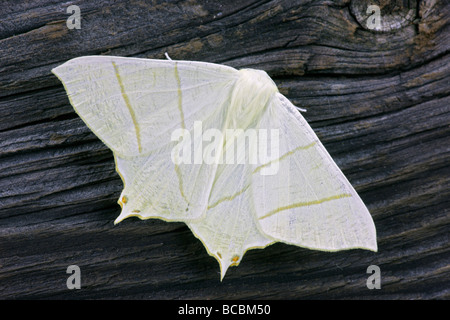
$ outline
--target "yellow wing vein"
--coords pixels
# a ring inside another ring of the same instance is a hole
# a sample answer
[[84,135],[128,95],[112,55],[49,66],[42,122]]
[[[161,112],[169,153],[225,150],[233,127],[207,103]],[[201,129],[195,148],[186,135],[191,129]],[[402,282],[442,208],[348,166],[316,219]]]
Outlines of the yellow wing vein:
[[[181,82],[178,70],[177,62],[175,62],[174,68],[175,76],[177,83],[178,91],[177,89],[178,99],[178,108],[180,112],[181,121],[181,125],[184,130],[186,128],[185,124],[185,120],[182,105],[182,97]],[[184,193],[184,188],[183,184],[182,175],[179,167],[176,163],[175,166],[175,171],[178,178],[179,186],[179,190],[182,197],[189,205],[189,202]]]
[[182,105],[182,97],[181,82],[178,70],[177,62],[175,62],[174,68],[176,80],[177,81],[178,93],[178,108],[180,113],[181,119],[181,125],[184,130],[186,128],[185,123],[185,119],[183,110]]
[[315,205],[323,203],[328,201],[335,200],[347,197],[351,197],[353,195],[346,193],[342,194],[340,194],[320,199],[309,201],[294,203],[293,204],[277,208],[269,212],[263,216],[259,218],[259,220],[264,219],[273,215],[281,211],[299,207]]
[[250,185],[247,185],[241,190],[230,196],[227,196],[220,199],[211,205],[210,204],[207,208],[208,210],[211,209],[215,207],[221,203],[225,201],[231,201],[235,198],[243,193],[248,189]]
[[178,165],[176,163],[175,165],[175,171],[177,175],[179,183],[179,190],[181,195],[185,201],[189,204],[189,202],[184,193],[183,188],[184,190],[183,184],[181,172]]
[[114,68],[116,77],[120,87],[121,91],[122,97],[129,111],[132,120],[135,127],[138,149],[139,153],[141,153],[142,149],[141,144],[140,131],[139,127],[134,110],[131,106],[129,99],[124,87],[121,77],[119,73],[118,68],[114,61],[112,61],[112,64]]
[[286,153],[277,159],[275,159],[257,167],[253,172],[252,174],[256,173],[263,168],[269,166],[274,163],[278,161],[279,162],[291,155],[300,150],[305,150],[315,145],[316,143],[316,141],[304,146],[300,146]]

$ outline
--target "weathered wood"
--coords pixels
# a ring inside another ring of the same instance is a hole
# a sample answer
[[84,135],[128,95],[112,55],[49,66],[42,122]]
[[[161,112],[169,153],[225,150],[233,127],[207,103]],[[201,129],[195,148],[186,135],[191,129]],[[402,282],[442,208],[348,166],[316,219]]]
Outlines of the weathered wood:
[[[148,298],[152,299],[289,298],[342,298],[411,299],[450,298],[449,198],[450,114],[449,4],[445,1],[417,1],[417,6],[402,8],[404,0],[387,7],[384,1],[370,1],[381,6],[382,19],[414,10],[414,18],[400,24],[390,23],[390,30],[372,31],[364,24],[364,6],[353,1],[224,1],[220,4],[209,1],[72,1],[81,8],[81,29],[67,29],[67,1],[3,1],[0,19],[0,298]],[[379,253],[358,250],[330,253],[309,250],[277,243],[263,250],[250,250],[238,268],[230,268],[223,282],[219,283],[219,266],[184,224],[150,220],[128,219],[116,226],[112,224],[120,209],[116,202],[123,184],[115,172],[112,154],[90,131],[72,110],[62,85],[49,70],[71,58],[84,55],[101,54],[153,58],[163,58],[166,51],[173,59],[198,60],[266,70],[286,96],[307,111],[304,115],[368,206],[378,229]],[[68,290],[66,268],[71,264],[79,265],[82,275],[82,290]],[[381,270],[382,289],[368,290],[366,268],[377,264]]]

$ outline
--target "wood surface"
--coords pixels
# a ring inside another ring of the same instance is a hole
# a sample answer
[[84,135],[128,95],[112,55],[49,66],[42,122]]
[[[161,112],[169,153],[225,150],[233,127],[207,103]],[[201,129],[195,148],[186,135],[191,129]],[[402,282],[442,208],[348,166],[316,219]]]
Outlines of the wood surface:
[[[24,1],[2,1],[0,13],[0,299],[450,299],[450,223],[449,204],[450,116],[449,1],[257,1],[253,0],[225,1],[56,1],[46,0]],[[112,153],[87,127],[72,109],[62,85],[49,70],[72,58],[87,55],[110,55],[163,59],[166,51],[173,60],[195,60],[265,70],[294,104],[307,110],[304,116],[367,205],[377,228],[379,252],[354,250],[331,253],[310,250],[278,243],[261,250],[249,250],[238,268],[231,267],[223,281],[219,282],[219,266],[184,224],[150,220],[128,219],[115,226],[113,222],[120,212],[117,200],[123,186],[114,166]],[[379,4],[384,25],[382,30],[370,30],[364,21],[368,4]],[[81,290],[69,290],[66,285],[68,265],[79,265],[81,272]],[[381,269],[381,289],[368,290],[366,269],[375,264]],[[67,7],[73,4],[81,9],[81,29],[69,29]]]

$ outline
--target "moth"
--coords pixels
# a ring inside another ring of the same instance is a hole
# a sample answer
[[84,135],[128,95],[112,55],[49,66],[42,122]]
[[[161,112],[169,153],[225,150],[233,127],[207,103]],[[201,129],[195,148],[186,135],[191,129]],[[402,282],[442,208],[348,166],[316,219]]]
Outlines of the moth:
[[124,188],[118,201],[123,209],[114,223],[133,216],[143,219],[156,218],[168,221],[183,221],[204,245],[208,253],[219,261],[222,280],[228,268],[239,264],[247,250],[265,247],[276,242],[281,242],[315,250],[334,251],[357,248],[377,251],[376,232],[372,217],[360,197],[330,156],[314,132],[295,106],[279,92],[275,83],[264,71],[251,69],[238,70],[228,66],[203,62],[147,59],[106,56],[86,56],[73,59],[51,70],[61,81],[76,112],[86,124],[113,152],[117,171],[123,180]]

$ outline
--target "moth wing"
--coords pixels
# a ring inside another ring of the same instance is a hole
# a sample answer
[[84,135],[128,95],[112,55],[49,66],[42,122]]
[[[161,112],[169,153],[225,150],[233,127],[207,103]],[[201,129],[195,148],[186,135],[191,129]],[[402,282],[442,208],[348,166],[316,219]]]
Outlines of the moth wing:
[[268,131],[279,130],[279,138],[270,140],[269,145],[274,154],[268,156],[264,162],[253,170],[252,179],[252,192],[258,226],[265,235],[275,240],[312,249],[330,251],[354,248],[361,248],[377,251],[375,227],[371,215],[355,190],[327,152],[310,126],[292,104],[282,95],[276,92],[261,119],[260,128]]
[[[235,160],[232,164],[219,164],[217,170],[210,196],[206,213],[200,220],[187,223],[192,232],[201,240],[210,255],[216,258],[220,266],[222,280],[228,268],[239,264],[247,250],[257,248],[263,248],[275,241],[261,233],[254,218],[255,210],[252,200],[250,182],[251,184],[251,167],[244,161]],[[238,150],[243,150],[247,159],[250,149],[238,144],[238,139],[234,139],[235,144],[224,144],[229,147],[237,146]]]
[[202,121],[203,130],[223,124],[230,95],[237,76],[237,70],[230,67],[207,63],[198,62],[129,58],[106,56],[89,56],[73,59],[52,70],[63,83],[73,107],[87,125],[114,153],[117,169],[123,180],[125,186],[119,201],[122,206],[122,214],[116,219],[116,223],[129,216],[138,216],[142,218],[160,218],[172,221],[182,221],[198,218],[205,210],[210,189],[213,167],[200,163],[195,165],[195,159],[191,159],[191,163],[177,163],[172,160],[172,153],[179,141],[172,141],[172,134],[178,129],[192,137],[185,145],[194,149],[201,137],[193,137],[194,121]]

